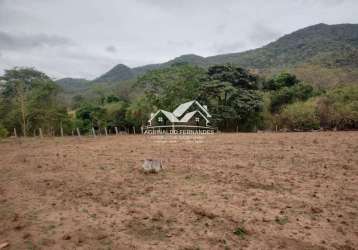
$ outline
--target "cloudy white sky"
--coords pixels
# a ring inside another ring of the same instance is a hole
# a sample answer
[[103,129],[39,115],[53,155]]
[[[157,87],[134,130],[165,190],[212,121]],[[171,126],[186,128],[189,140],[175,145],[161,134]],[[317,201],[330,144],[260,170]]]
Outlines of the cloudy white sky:
[[0,0],[0,74],[3,70],[18,66],[35,67],[55,78],[68,77],[82,77],[90,79],[98,76],[117,64],[122,63],[132,67],[146,64],[163,62],[184,54],[194,53],[203,56],[242,51],[256,48],[303,27],[319,23],[335,24],[340,23],[358,23],[358,0],[204,0],[7,0]]

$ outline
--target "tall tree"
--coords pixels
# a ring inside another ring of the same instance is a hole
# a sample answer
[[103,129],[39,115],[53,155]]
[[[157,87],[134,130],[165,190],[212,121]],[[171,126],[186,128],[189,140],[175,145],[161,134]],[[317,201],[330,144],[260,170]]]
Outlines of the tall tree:
[[150,72],[139,78],[136,86],[141,86],[145,91],[146,100],[153,106],[157,108],[172,110],[177,106],[182,103],[189,100],[194,99],[198,96],[198,91],[201,80],[205,75],[205,71],[198,67],[186,64],[177,64],[167,68],[150,71]]
[[209,109],[213,116],[213,123],[221,129],[227,131],[233,131],[238,127],[242,130],[253,130],[258,124],[260,112],[262,108],[262,97],[257,93],[256,89],[258,89],[257,77],[249,73],[248,71],[230,64],[226,65],[220,65],[209,68],[207,76],[200,88],[200,100],[208,105]]
[[227,64],[223,65],[217,65],[213,66],[208,69],[208,75],[210,80],[217,80],[221,82],[227,82],[231,83],[233,87],[248,89],[258,89],[258,83],[257,85],[258,78],[257,76],[252,74],[247,70],[240,67],[238,67],[232,64]]
[[0,95],[2,100],[0,110],[4,125],[9,129],[15,127],[21,128],[22,134],[26,136],[30,128],[34,129],[35,127],[44,126],[51,130],[59,120],[67,120],[67,113],[64,107],[59,106],[59,102],[56,98],[59,90],[57,86],[48,76],[41,72],[30,68],[15,68],[10,70],[6,70],[4,75],[0,79],[2,81],[3,85]]
[[295,75],[289,73],[283,72],[275,76],[267,81],[265,81],[263,85],[264,90],[271,90],[275,91],[280,89],[284,87],[290,87],[295,85],[300,82],[299,81]]

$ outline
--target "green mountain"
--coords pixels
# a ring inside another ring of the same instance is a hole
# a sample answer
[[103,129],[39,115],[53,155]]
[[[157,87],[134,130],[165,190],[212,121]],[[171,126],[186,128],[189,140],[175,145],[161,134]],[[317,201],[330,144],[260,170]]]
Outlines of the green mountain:
[[290,67],[308,62],[316,56],[325,55],[327,56],[336,53],[348,52],[353,53],[358,49],[358,24],[345,24],[333,25],[319,24],[305,28],[284,36],[277,40],[261,48],[245,52],[214,56],[206,58],[210,64],[219,64],[229,62],[238,64],[244,67],[257,69],[280,68]]
[[[263,47],[249,51],[205,57],[191,54],[181,56],[167,62],[160,64],[153,64],[132,68],[132,69],[122,64],[118,65],[103,75],[92,81],[97,83],[104,82],[120,82],[124,80],[129,80],[146,73],[147,71],[172,65],[178,63],[187,63],[205,67],[217,64],[233,63],[252,70],[262,75],[270,75],[285,70],[296,74],[301,79],[316,85],[324,86],[335,85],[341,83],[347,83],[358,84],[358,24],[340,24],[336,25],[319,24],[307,27],[286,35],[271,43]],[[73,84],[83,86],[83,81],[76,82],[72,80],[68,81],[61,80],[59,85],[66,86]]]
[[203,57],[193,54],[186,54],[188,55],[183,55],[175,58],[167,62],[160,64],[153,64],[137,67],[136,67],[132,69],[135,75],[138,76],[146,73],[147,71],[165,67],[169,67],[171,65],[178,63],[187,63],[191,64],[206,67],[204,66],[208,66],[205,57]]
[[87,88],[88,85],[91,81],[85,79],[75,78],[64,78],[56,81],[58,85],[60,85],[65,91],[69,92],[80,91]]
[[228,62],[237,64],[243,67],[250,68],[263,75],[270,75],[284,70],[294,73],[301,79],[316,85],[325,87],[343,83],[354,84],[358,84],[358,24],[343,24],[333,25],[319,24],[305,28],[284,36],[277,40],[261,48],[240,53],[235,53],[210,57],[206,58],[209,65],[226,63]]
[[119,64],[117,65],[109,71],[92,81],[95,82],[109,82],[126,80],[133,79],[135,76],[134,71],[133,73],[132,69],[127,66],[122,64]]

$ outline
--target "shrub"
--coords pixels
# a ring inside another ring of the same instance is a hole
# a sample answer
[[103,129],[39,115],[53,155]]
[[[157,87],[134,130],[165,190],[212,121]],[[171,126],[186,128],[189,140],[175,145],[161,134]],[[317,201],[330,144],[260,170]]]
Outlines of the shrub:
[[318,99],[317,103],[316,112],[320,118],[321,126],[325,128],[350,129],[358,128],[358,86],[352,86],[340,86],[333,89],[328,92],[323,96]]
[[8,132],[6,128],[4,128],[0,123],[0,138],[4,138],[8,136]]
[[320,123],[319,118],[316,112],[316,105],[315,101],[311,100],[306,102],[298,102],[288,105],[284,108],[280,114],[279,118],[281,126],[290,130],[296,130],[305,131],[314,129],[318,129],[320,127]]
[[271,101],[271,94],[266,92],[266,93],[263,94],[263,105],[261,115],[260,123],[258,124],[258,128],[261,130],[270,129],[274,129],[276,124],[275,118],[270,111]]
[[284,105],[292,103],[298,101],[304,101],[318,94],[312,86],[304,83],[300,83],[290,87],[284,87],[277,91],[272,94],[271,99],[271,110],[272,112],[276,112],[280,110]]

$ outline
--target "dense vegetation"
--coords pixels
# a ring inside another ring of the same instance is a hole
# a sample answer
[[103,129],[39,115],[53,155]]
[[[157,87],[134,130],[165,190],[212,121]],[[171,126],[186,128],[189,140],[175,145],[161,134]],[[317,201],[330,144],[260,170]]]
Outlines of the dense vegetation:
[[61,105],[61,101],[57,98],[60,89],[48,76],[41,72],[31,69],[23,68],[25,69],[19,69],[7,70],[5,74],[1,77],[0,115],[0,134],[5,135],[14,129],[23,135],[32,135],[36,129],[41,128],[49,134],[53,133],[61,126],[65,128],[69,127],[71,123],[65,106]]
[[294,75],[284,72],[265,79],[243,68],[230,64],[212,66],[205,70],[200,67],[182,63],[178,63],[169,67],[150,71],[131,83],[129,89],[115,88],[110,91],[103,90],[97,85],[92,86],[94,95],[89,96],[75,95],[70,105],[61,98],[61,88],[42,72],[26,68],[18,68],[7,70],[1,78],[0,93],[0,137],[4,137],[17,131],[18,135],[31,136],[38,133],[40,127],[45,135],[60,134],[61,130],[66,134],[70,134],[75,128],[79,128],[82,133],[90,133],[93,127],[98,132],[103,132],[105,127],[108,131],[114,132],[114,126],[122,130],[132,131],[133,127],[139,131],[140,126],[145,126],[150,113],[160,108],[171,111],[179,104],[189,100],[195,99],[207,105],[212,116],[212,125],[223,131],[255,131],[259,129],[271,130],[280,129],[303,131],[315,129],[358,129],[358,85],[342,85],[327,89],[320,89],[311,84],[303,82]]

